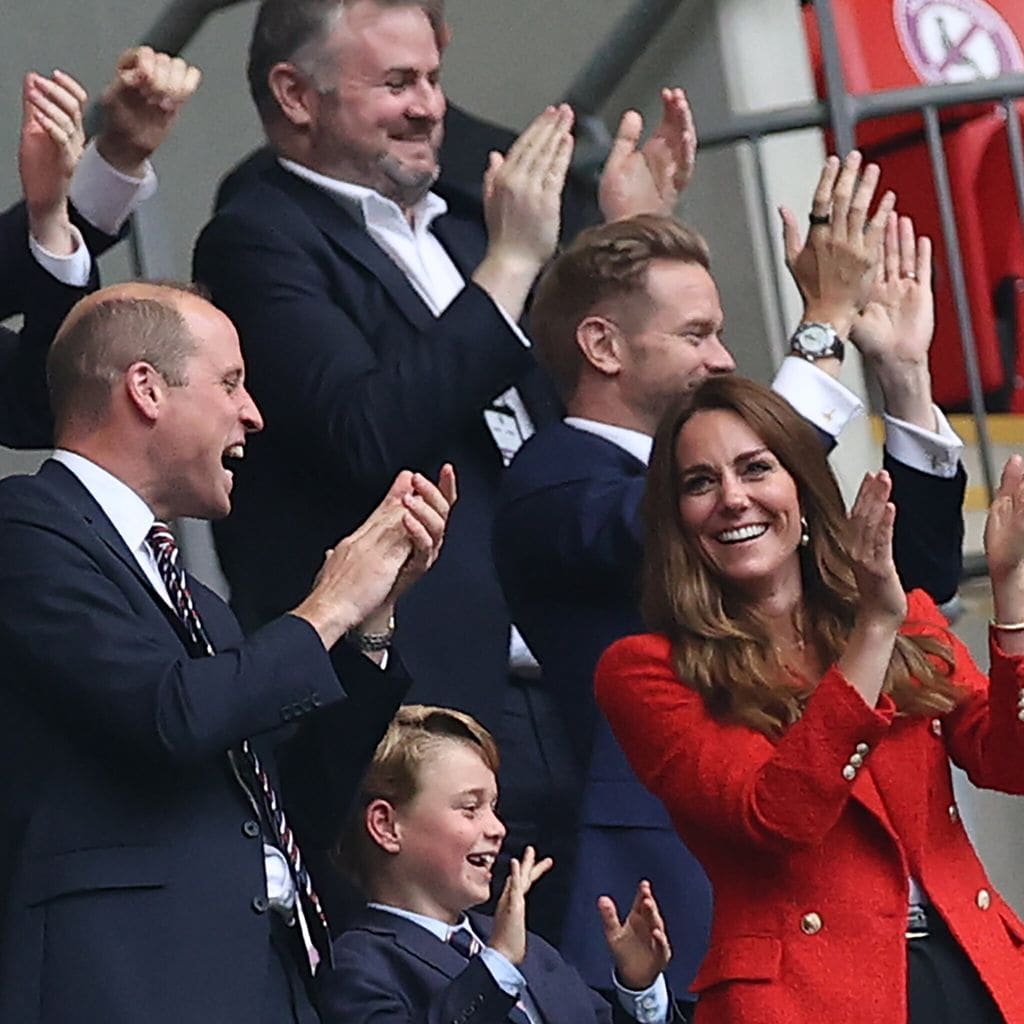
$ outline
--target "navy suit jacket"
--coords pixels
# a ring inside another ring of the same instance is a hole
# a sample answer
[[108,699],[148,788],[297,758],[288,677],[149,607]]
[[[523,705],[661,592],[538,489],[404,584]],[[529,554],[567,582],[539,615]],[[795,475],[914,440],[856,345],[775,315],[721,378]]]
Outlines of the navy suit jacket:
[[[467,960],[448,944],[414,922],[385,911],[366,908],[334,943],[335,970],[318,973],[317,981],[323,1024],[450,1024],[502,1024],[515,1001],[500,988],[478,956]],[[536,935],[529,934],[525,960],[518,968],[525,978],[532,998],[548,1024],[608,1024],[632,1020],[617,1004],[614,1010],[600,995],[588,988],[575,970],[552,947]],[[470,922],[477,935],[487,941],[494,921],[484,915],[469,913]]]
[[0,1020],[20,1024],[63,1024],[71,1020],[123,1024],[208,1021],[226,1024],[260,1021],[271,950],[260,831],[225,754],[248,736],[279,788],[293,823],[320,837],[334,833],[373,749],[408,684],[397,664],[384,674],[357,652],[338,648],[329,656],[308,623],[286,615],[245,639],[227,605],[195,580],[190,583],[197,610],[220,656],[198,657],[174,613],[151,589],[135,560],[93,499],[66,467],[48,461],[37,475],[0,481],[0,636],[5,652],[0,674]]
[[[546,681],[560,702],[580,768],[580,829],[574,883],[561,948],[590,984],[599,984],[610,968],[607,952],[590,930],[596,897],[606,892],[627,906],[640,878],[650,878],[667,924],[675,955],[667,973],[675,991],[685,992],[705,951],[710,921],[711,893],[702,869],[676,835],[663,808],[638,782],[593,699],[593,672],[601,652],[616,639],[643,630],[638,604],[644,529],[641,510],[646,472],[644,464],[610,441],[559,422],[539,432],[525,444],[505,475],[495,526],[495,558],[514,620],[541,664]],[[915,470],[885,455],[899,509],[896,559],[907,588],[923,587],[942,600],[952,597],[961,571],[963,473],[948,481]]]
[[[428,577],[402,601],[395,642],[415,682],[410,698],[466,709],[493,729],[499,722],[507,673],[509,618],[493,564],[489,539],[502,463],[481,413],[490,400],[515,384],[538,424],[556,416],[554,396],[530,355],[486,293],[470,282],[440,317],[435,317],[391,259],[332,197],[274,164],[236,190],[204,231],[196,247],[194,271],[239,328],[251,391],[264,414],[267,427],[248,444],[245,462],[236,470],[233,515],[215,526],[218,554],[231,585],[233,605],[247,627],[264,622],[300,600],[323,559],[323,551],[359,524],[381,498],[397,473],[407,466],[435,476],[443,461],[455,463],[460,497],[450,521],[443,555]],[[467,280],[484,254],[486,239],[480,220],[450,213],[435,222],[435,231]]]
[[[30,252],[27,216],[24,203],[18,203],[0,215],[0,321],[16,314],[24,314],[24,325],[19,333],[0,326],[0,444],[15,448],[42,448],[51,445],[52,425],[46,385],[45,366],[49,345],[66,314],[78,299],[98,287],[98,275],[94,261],[88,283],[83,289],[63,285],[40,266]],[[117,240],[97,231],[72,212],[73,219],[82,231],[90,251],[96,256]]]

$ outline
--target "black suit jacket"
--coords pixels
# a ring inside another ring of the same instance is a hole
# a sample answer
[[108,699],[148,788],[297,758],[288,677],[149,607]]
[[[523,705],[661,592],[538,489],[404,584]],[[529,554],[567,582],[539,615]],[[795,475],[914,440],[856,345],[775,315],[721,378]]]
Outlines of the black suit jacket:
[[[327,548],[360,523],[385,492],[396,473],[407,466],[434,475],[445,460],[455,463],[460,492],[439,563],[399,608],[396,644],[415,682],[411,698],[462,707],[493,728],[498,722],[507,672],[508,616],[489,550],[493,505],[503,464],[481,413],[490,400],[515,384],[539,424],[556,415],[553,397],[531,356],[487,294],[470,282],[440,317],[435,317],[391,259],[333,198],[274,164],[236,193],[202,233],[195,252],[195,273],[239,328],[251,391],[265,415],[266,429],[249,443],[245,462],[236,473],[232,517],[216,525],[218,553],[231,586],[234,607],[245,625],[258,625],[291,606],[304,594]],[[483,255],[486,238],[480,221],[450,213],[435,222],[435,231],[467,280]]]
[[0,482],[0,636],[5,651],[0,686],[0,1020],[28,1024],[63,1024],[71,1020],[113,1024],[252,1021],[260,1019],[271,950],[260,833],[225,753],[248,736],[280,790],[295,825],[316,810],[306,829],[324,836],[334,830],[373,748],[403,695],[406,681],[397,665],[384,675],[366,658],[343,649],[328,655],[307,622],[285,615],[246,639],[223,601],[192,579],[195,606],[219,655],[196,657],[175,615],[150,587],[135,560],[91,496],[65,467],[50,461],[34,477],[12,477]]
[[[94,258],[88,283],[82,288],[64,285],[40,266],[29,249],[26,205],[22,201],[0,214],[0,321],[17,314],[24,314],[24,325],[19,333],[0,325],[0,445],[15,448],[42,448],[51,446],[52,424],[46,382],[45,366],[49,346],[68,311],[80,298],[99,287],[99,277]],[[81,231],[91,255],[96,257],[117,242],[119,236],[109,236],[93,227],[71,208],[72,219]]]
[[[335,969],[317,976],[323,1024],[414,1024],[501,1024],[515,1001],[500,988],[478,956],[467,961],[453,948],[416,923],[385,911],[367,908],[334,943]],[[537,936],[529,934],[525,961],[518,967],[546,1024],[608,1024],[632,1020],[617,1004],[613,1010],[601,996],[591,990],[553,948]],[[476,934],[486,941],[491,934],[492,918],[470,912],[470,922]]]
[[[639,878],[651,879],[676,951],[668,976],[680,993],[689,985],[706,948],[712,897],[702,869],[677,836],[661,804],[640,785],[593,699],[593,674],[599,656],[615,639],[644,630],[638,607],[644,526],[641,514],[647,467],[616,444],[559,422],[539,432],[525,444],[504,477],[495,527],[495,558],[514,620],[541,664],[544,677],[559,701],[580,769],[580,821],[574,880],[561,948],[590,984],[600,983],[610,967],[607,952],[590,927],[595,897],[607,891],[622,905],[630,900]],[[897,505],[896,561],[907,589],[923,587],[942,601],[953,595],[961,571],[963,470],[951,481],[921,473],[886,455],[884,464],[894,479],[893,498]],[[835,443],[822,433],[823,444]]]

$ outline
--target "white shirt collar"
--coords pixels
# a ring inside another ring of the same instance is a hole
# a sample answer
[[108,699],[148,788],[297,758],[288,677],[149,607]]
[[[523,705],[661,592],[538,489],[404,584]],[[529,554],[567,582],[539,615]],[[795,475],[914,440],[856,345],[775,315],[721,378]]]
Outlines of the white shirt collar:
[[367,907],[404,918],[422,927],[430,932],[443,942],[447,942],[451,933],[461,929],[467,930],[478,941],[482,941],[476,935],[469,924],[468,918],[464,913],[455,926],[434,918],[401,908],[374,902],[368,902]]
[[402,210],[394,201],[383,196],[372,188],[331,178],[286,158],[279,157],[279,163],[287,171],[327,192],[349,211],[366,227],[373,225],[394,229],[401,225],[408,234],[424,234],[436,218],[447,212],[448,204],[442,197],[430,191],[413,207],[413,225],[411,226]]
[[615,444],[640,461],[645,465],[649,465],[653,441],[652,437],[641,432],[581,417],[566,417],[563,422],[568,426],[594,434]]
[[94,462],[78,454],[62,449],[56,449],[51,456],[53,460],[65,466],[82,484],[101,508],[131,552],[136,552],[142,545],[155,521],[155,516],[143,499],[124,482]]

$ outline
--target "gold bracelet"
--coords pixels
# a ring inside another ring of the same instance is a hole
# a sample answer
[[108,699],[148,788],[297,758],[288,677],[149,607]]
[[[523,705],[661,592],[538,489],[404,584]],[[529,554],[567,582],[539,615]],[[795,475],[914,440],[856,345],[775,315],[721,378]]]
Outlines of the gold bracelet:
[[989,621],[992,628],[1003,631],[1015,632],[1024,631],[1024,621],[1009,623],[1002,623],[993,619]]

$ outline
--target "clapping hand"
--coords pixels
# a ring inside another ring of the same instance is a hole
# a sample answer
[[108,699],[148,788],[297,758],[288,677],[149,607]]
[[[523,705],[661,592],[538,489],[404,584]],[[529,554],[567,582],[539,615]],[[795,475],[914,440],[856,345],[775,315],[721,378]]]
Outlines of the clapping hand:
[[126,51],[119,57],[112,82],[102,96],[105,117],[103,129],[97,139],[97,147],[101,155],[118,170],[131,177],[143,177],[146,161],[165,140],[180,110],[197,89],[201,79],[201,71],[181,58],[156,52],[146,45]]
[[677,88],[664,88],[661,93],[663,111],[660,123],[646,143],[639,145],[643,129],[643,117],[635,110],[626,111],[621,118],[614,142],[602,172],[598,193],[599,204],[606,221],[622,219],[642,213],[673,215],[682,191],[688,186],[694,170],[697,146],[697,136],[691,111],[684,90]]
[[886,412],[930,430],[935,429],[928,355],[934,332],[934,297],[932,285],[932,248],[930,238],[915,236],[913,220],[891,213],[886,224],[883,242],[883,259],[863,310],[854,322],[851,340],[871,366],[877,376],[884,395]]
[[549,856],[537,862],[534,847],[526,846],[521,861],[515,858],[510,860],[510,870],[496,908],[489,946],[502,954],[514,965],[521,964],[526,954],[526,896],[533,884],[553,866],[553,861]]
[[[996,622],[1015,623],[1024,621],[1024,457],[1014,454],[1005,464],[997,492],[989,511],[984,532],[984,547],[992,585]],[[1000,635],[1000,645],[1010,653],[1024,653],[1024,633],[1017,631],[1003,631]]]
[[836,156],[830,156],[824,166],[812,201],[811,224],[806,240],[802,239],[795,215],[788,208],[780,207],[787,265],[804,300],[804,321],[829,322],[842,338],[847,335],[856,317],[868,301],[881,259],[884,230],[895,203],[895,195],[890,191],[884,193],[873,215],[868,216],[880,175],[877,164],[870,164],[861,171],[862,157],[858,151],[851,151],[842,165]]
[[891,479],[885,470],[865,475],[849,516],[849,547],[860,600],[857,619],[898,627],[907,615],[907,600],[893,560],[892,546],[896,509],[890,501]]
[[602,922],[606,942],[614,960],[616,977],[625,988],[634,991],[643,991],[650,987],[671,960],[671,949],[663,920],[653,894],[650,882],[644,880],[639,883],[633,903],[624,922],[620,921],[614,900],[607,896],[600,897],[597,903]]
[[83,113],[87,98],[86,92],[73,77],[57,69],[50,78],[33,72],[26,75],[23,82],[22,119],[19,147],[19,171],[27,207],[31,234],[42,247],[55,255],[69,255],[75,249],[75,240],[70,227],[66,201],[71,178],[84,147]]

